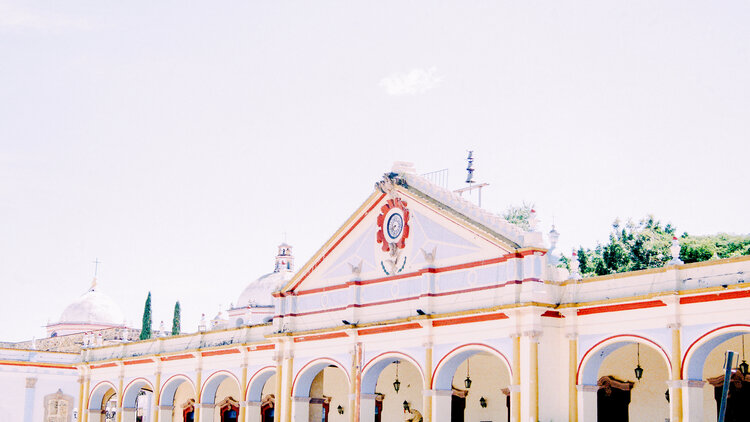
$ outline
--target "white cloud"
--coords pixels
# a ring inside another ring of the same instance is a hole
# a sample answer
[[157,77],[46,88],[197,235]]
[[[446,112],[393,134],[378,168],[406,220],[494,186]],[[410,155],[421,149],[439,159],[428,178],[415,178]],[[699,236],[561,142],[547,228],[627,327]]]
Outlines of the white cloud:
[[443,78],[439,76],[435,67],[427,69],[417,68],[411,70],[407,73],[394,73],[380,80],[379,85],[385,89],[388,95],[398,96],[405,95],[413,95],[426,93],[434,88]]
[[90,26],[86,20],[48,13],[44,14],[38,13],[34,11],[16,8],[6,4],[0,4],[0,29],[26,29],[39,30],[82,29],[89,29]]

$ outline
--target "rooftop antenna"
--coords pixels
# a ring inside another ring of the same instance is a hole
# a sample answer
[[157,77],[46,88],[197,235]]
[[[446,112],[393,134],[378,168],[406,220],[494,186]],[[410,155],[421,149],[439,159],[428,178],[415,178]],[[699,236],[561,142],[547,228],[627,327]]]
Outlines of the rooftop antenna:
[[97,282],[98,266],[102,262],[97,259],[99,258],[95,258],[95,261],[91,262],[95,264],[95,270],[94,275],[91,286],[89,290],[95,290]]
[[481,207],[481,194],[482,188],[488,186],[488,183],[478,183],[473,180],[474,176],[474,159],[473,150],[469,150],[467,160],[467,177],[465,182],[469,185],[466,187],[455,190],[454,192],[462,196],[464,192],[469,192],[469,195],[474,189],[478,190],[478,206]]

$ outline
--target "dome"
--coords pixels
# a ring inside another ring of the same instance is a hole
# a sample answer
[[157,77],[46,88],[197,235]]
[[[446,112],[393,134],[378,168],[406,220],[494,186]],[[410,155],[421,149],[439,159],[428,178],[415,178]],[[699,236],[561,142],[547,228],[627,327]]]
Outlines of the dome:
[[65,308],[60,318],[60,323],[86,323],[106,325],[122,325],[124,319],[123,314],[119,306],[108,296],[92,288]]
[[289,271],[280,271],[267,274],[250,283],[244,290],[239,297],[236,307],[239,308],[250,306],[273,306],[273,300],[272,293],[278,290],[292,278],[293,273]]

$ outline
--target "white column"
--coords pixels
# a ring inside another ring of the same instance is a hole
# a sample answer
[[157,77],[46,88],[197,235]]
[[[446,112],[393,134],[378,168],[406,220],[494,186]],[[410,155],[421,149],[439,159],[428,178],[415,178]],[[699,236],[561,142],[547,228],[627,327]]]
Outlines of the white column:
[[136,408],[122,408],[122,422],[135,422],[136,420]]
[[38,378],[28,377],[26,381],[24,412],[24,422],[33,422],[35,391],[35,386]]
[[202,422],[213,422],[214,418],[215,404],[201,404],[196,406],[199,413],[199,420]]
[[158,420],[161,422],[171,422],[173,419],[173,411],[174,407],[170,405],[164,405],[160,406],[156,406],[158,407]]
[[248,401],[241,404],[245,406],[245,422],[261,422],[261,402]]
[[367,422],[374,421],[375,410],[376,394],[361,394],[360,399],[360,413],[359,422]]
[[597,422],[597,397],[598,385],[577,385],[578,395],[578,422]]
[[431,393],[434,397],[433,401],[432,416],[432,422],[450,422],[451,418],[452,390],[432,390]]
[[683,413],[683,422],[699,422],[703,420],[703,398],[703,389],[704,381],[692,380],[683,380],[682,385]]
[[297,422],[309,422],[309,413],[310,397],[292,397],[292,421]]

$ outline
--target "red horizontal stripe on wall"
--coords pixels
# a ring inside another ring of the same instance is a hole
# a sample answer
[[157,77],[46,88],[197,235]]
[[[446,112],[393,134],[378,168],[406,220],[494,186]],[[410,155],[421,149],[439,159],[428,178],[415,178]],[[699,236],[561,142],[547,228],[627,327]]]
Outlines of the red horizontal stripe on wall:
[[275,349],[275,345],[273,344],[265,344],[261,345],[253,346],[248,346],[248,351],[256,351],[267,350],[271,350]]
[[159,358],[163,361],[171,361],[176,360],[189,359],[195,357],[191,354],[182,354],[180,355],[168,356]]
[[115,367],[117,363],[111,362],[109,363],[108,363],[97,365],[92,365],[91,368],[94,369],[104,368],[111,367]]
[[358,330],[358,335],[364,335],[384,333],[391,332],[421,328],[421,325],[418,323],[411,323],[407,324],[392,326],[387,326],[371,328],[362,329]]
[[442,326],[446,326],[476,322],[506,319],[510,318],[506,314],[500,313],[496,313],[494,314],[478,315],[463,317],[459,317],[447,319],[437,320],[433,321],[433,326],[438,327]]
[[655,307],[666,306],[666,304],[660,300],[654,300],[650,301],[638,302],[602,306],[578,309],[578,315],[588,315],[602,313],[622,311]]
[[730,299],[734,299],[741,298],[750,297],[750,291],[733,291],[731,292],[716,293],[696,296],[691,296],[680,298],[680,304],[685,304],[706,302]]
[[211,351],[201,352],[201,356],[213,356],[220,355],[233,354],[240,353],[239,349],[234,348],[232,349],[217,350]]
[[344,332],[337,332],[333,333],[315,335],[303,336],[294,338],[294,342],[301,342],[321,340],[327,339],[347,337],[347,334]]
[[140,359],[138,360],[124,361],[123,364],[126,365],[132,365],[149,363],[153,363],[154,362],[150,359]]
[[564,318],[560,312],[551,310],[547,310],[540,316],[545,317],[560,318]]

